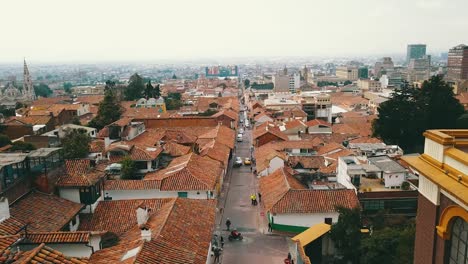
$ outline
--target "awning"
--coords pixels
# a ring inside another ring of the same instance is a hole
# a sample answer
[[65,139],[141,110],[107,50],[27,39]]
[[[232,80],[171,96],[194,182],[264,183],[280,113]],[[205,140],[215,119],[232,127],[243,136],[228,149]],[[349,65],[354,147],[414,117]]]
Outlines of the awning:
[[325,224],[326,223],[321,223],[313,226],[301,233],[291,239],[295,242],[299,242],[302,247],[304,247],[313,241],[317,239],[331,230],[331,225]]

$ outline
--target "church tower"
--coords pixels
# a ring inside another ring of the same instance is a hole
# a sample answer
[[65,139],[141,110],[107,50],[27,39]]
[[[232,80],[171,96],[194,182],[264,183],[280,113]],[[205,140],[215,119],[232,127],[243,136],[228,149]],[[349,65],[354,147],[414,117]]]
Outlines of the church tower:
[[32,81],[27,65],[25,60],[24,60],[23,87],[23,93],[25,97],[26,100],[31,101],[35,100],[37,98],[36,97]]

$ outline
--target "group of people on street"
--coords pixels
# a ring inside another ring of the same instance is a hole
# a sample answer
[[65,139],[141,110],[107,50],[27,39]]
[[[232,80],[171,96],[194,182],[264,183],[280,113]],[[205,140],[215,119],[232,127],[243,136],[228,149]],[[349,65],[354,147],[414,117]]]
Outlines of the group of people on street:
[[255,205],[254,206],[258,205],[258,202],[261,202],[261,195],[262,194],[258,193],[258,199],[259,199],[257,203],[257,196],[255,194],[251,194],[250,197],[251,201],[251,205]]

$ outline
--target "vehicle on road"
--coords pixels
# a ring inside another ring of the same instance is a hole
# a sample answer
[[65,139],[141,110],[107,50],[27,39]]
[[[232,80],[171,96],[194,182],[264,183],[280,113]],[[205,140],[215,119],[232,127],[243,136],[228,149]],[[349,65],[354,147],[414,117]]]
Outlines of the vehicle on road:
[[251,159],[247,157],[244,159],[244,165],[251,165]]
[[239,167],[241,166],[243,162],[241,157],[236,157],[236,159],[234,163],[234,167]]
[[239,133],[237,136],[237,142],[242,142],[243,140],[243,135]]
[[228,237],[229,241],[238,240],[243,240],[243,237],[241,233],[236,230],[232,230]]
[[238,130],[239,134],[243,134],[244,133],[244,129],[243,128],[239,128],[239,132]]

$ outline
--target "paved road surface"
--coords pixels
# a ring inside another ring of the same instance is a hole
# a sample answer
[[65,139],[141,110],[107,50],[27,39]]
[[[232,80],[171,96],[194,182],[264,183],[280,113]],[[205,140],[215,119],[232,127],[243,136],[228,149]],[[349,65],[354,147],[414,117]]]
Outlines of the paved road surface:
[[[223,264],[248,263],[282,263],[289,250],[288,243],[289,238],[277,235],[265,234],[267,230],[267,224],[264,216],[259,215],[262,210],[260,206],[251,206],[250,193],[258,194],[258,181],[253,175],[249,166],[242,165],[240,168],[231,168],[232,172],[227,178],[220,202],[222,207],[224,207],[223,212],[218,217],[219,224],[218,230],[226,240],[221,260]],[[250,157],[251,135],[252,130],[246,129],[243,138],[243,142],[237,142],[236,152],[233,159],[237,156],[244,158]],[[243,234],[244,241],[227,241],[228,232],[225,225],[226,218],[230,218],[233,227]]]

